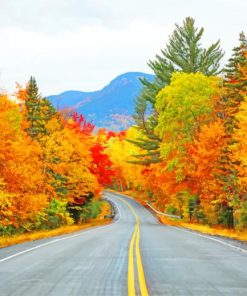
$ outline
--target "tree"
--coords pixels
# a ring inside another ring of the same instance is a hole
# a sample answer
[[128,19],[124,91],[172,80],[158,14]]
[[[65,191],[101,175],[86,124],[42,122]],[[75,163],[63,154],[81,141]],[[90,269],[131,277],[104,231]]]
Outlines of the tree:
[[230,202],[225,196],[222,184],[219,181],[218,176],[222,173],[220,168],[221,164],[222,150],[226,142],[226,137],[223,120],[218,118],[213,122],[203,125],[198,133],[197,137],[193,141],[192,143],[188,144],[186,148],[187,152],[187,159],[186,170],[187,177],[190,182],[189,186],[190,192],[197,195],[199,199],[198,200],[209,223],[214,224],[218,224],[218,211],[225,207],[229,207]]
[[197,137],[197,133],[200,132],[202,125],[208,123],[213,120],[214,98],[219,90],[219,79],[215,77],[208,77],[200,73],[190,74],[178,72],[172,74],[170,85],[162,89],[158,94],[155,107],[159,113],[158,124],[155,130],[159,136],[163,139],[160,149],[162,159],[168,160],[168,169],[172,169],[176,167],[178,172],[178,178],[183,178],[181,176],[183,165],[180,160],[183,156],[185,152],[185,144],[190,142]]
[[91,169],[91,171],[97,178],[99,183],[103,186],[110,185],[112,180],[112,178],[114,175],[114,171],[111,169],[112,163],[109,158],[109,157],[105,152],[105,148],[103,144],[96,139],[96,141],[90,150],[92,154],[93,160],[93,165]]
[[203,28],[199,29],[195,26],[195,20],[188,16],[184,21],[182,26],[176,24],[176,28],[171,36],[165,49],[161,51],[161,55],[156,55],[156,59],[153,61],[149,61],[148,65],[152,69],[155,74],[155,78],[153,82],[150,82],[145,79],[141,79],[143,86],[142,92],[137,99],[134,118],[138,127],[146,137],[134,143],[143,150],[143,154],[139,156],[140,162],[145,164],[157,162],[160,160],[159,151],[158,151],[161,140],[155,133],[154,131],[157,124],[158,113],[155,107],[156,97],[160,90],[170,83],[170,80],[173,72],[179,71],[187,73],[195,73],[200,72],[207,76],[210,76],[219,73],[220,61],[223,56],[223,52],[220,48],[219,41],[212,44],[208,49],[201,47],[201,40],[204,30]]
[[[135,165],[129,162],[131,155],[135,155],[140,153],[140,149],[128,141],[125,140],[122,133],[120,133],[109,138],[106,145],[106,152],[109,156],[110,160],[112,163],[112,168],[114,171],[113,184],[121,191],[125,190],[123,189],[139,188],[143,186],[143,182],[142,181],[143,177],[141,173],[143,166]],[[126,138],[130,138],[134,139],[138,136],[139,132],[133,126],[126,131]]]
[[[5,204],[2,209],[5,213],[5,224],[11,225],[17,228],[21,226],[25,228],[30,222],[35,220],[36,216],[47,206],[48,202],[47,187],[46,188],[45,176],[41,159],[42,151],[39,143],[33,142],[29,135],[23,131],[21,125],[22,119],[18,105],[10,102],[7,97],[1,96],[0,103],[0,168],[1,192],[3,205]],[[12,214],[8,217],[6,209],[10,210]]]
[[[247,41],[243,32],[241,32],[239,40],[239,45],[233,49],[233,53],[225,69],[225,74],[224,83],[225,91],[223,99],[224,111],[223,115],[227,140],[223,152],[221,162],[221,167],[222,173],[218,176],[221,182],[226,196],[229,201],[231,201],[231,207],[226,209],[227,213],[231,213],[232,217],[231,219],[234,223],[234,211],[238,211],[239,205],[241,202],[241,196],[238,179],[238,172],[236,168],[235,162],[232,157],[232,147],[237,146],[238,138],[234,136],[238,128],[239,120],[237,115],[240,109],[241,104],[244,100],[244,98],[247,94]],[[234,226],[232,222],[232,226]]]
[[42,136],[47,134],[46,124],[56,112],[54,108],[51,104],[47,99],[42,97],[39,93],[39,90],[35,78],[31,77],[27,85],[26,90],[24,97],[26,109],[26,118],[28,125],[27,131],[32,138],[39,140]]
[[237,112],[236,117],[238,121],[237,125],[234,130],[233,139],[234,143],[230,147],[231,150],[230,159],[236,171],[237,179],[237,187],[239,191],[238,194],[238,202],[236,206],[236,217],[239,223],[243,227],[247,227],[247,141],[246,137],[247,131],[247,97],[240,103],[238,114]]
[[[213,123],[217,118],[215,108],[220,91],[220,79],[212,76],[208,77],[200,73],[189,73],[175,72],[172,75],[170,84],[161,90],[157,96],[155,107],[159,114],[157,126],[155,130],[162,140],[160,150],[163,168],[161,169],[160,177],[156,172],[155,180],[164,180],[158,187],[161,191],[160,195],[166,196],[165,201],[165,207],[178,211],[185,218],[190,220],[195,219],[205,219],[200,204],[200,197],[207,184],[206,173],[211,174],[209,163],[207,158],[211,158],[212,164],[217,163],[212,161],[215,147],[207,154],[204,148],[206,144],[203,141],[203,132],[209,141],[208,146],[213,145],[212,137],[218,144],[220,136],[204,126],[210,125],[214,129],[217,125]],[[191,146],[193,142],[198,142],[198,149],[203,148],[198,154],[199,159],[196,166],[192,166],[193,162],[188,150]],[[195,177],[197,173],[200,173],[200,181],[206,181],[199,187],[200,182]],[[209,175],[208,182],[214,180],[213,176]],[[218,132],[221,136],[222,129]],[[214,156],[218,158],[218,154]],[[202,164],[206,165],[203,168]]]
[[238,111],[240,103],[243,101],[244,97],[247,93],[247,82],[246,77],[247,59],[247,40],[244,33],[241,31],[239,38],[239,45],[233,49],[233,53],[224,71],[225,75],[224,80],[224,85],[226,90],[225,93],[226,122],[226,128],[228,133],[230,134],[232,133],[237,121],[235,115]]

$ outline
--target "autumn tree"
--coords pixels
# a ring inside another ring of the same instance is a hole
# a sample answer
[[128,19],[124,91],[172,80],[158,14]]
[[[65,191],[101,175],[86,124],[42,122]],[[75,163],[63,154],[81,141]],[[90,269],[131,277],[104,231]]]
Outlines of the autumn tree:
[[219,218],[219,214],[222,210],[222,208],[229,207],[229,201],[226,197],[221,183],[218,178],[221,173],[221,165],[222,149],[224,148],[226,141],[226,137],[223,120],[218,118],[213,122],[203,125],[197,133],[197,137],[194,138],[193,141],[186,146],[187,154],[186,172],[188,183],[188,187],[189,191],[198,197],[197,202],[201,207],[205,216],[206,221],[211,224],[217,224],[223,222]]
[[237,221],[240,225],[240,227],[247,227],[247,142],[246,138],[247,130],[247,96],[241,103],[239,109],[236,115],[236,118],[238,122],[233,135],[234,144],[231,147],[231,160],[234,165],[235,171],[236,169],[237,181],[239,190],[237,207],[236,212],[236,217]]
[[[23,131],[21,126],[22,118],[17,105],[10,102],[6,96],[1,96],[0,103],[0,127],[1,131],[0,136],[0,170],[1,188],[2,196],[5,195],[5,201],[3,202],[5,214],[0,214],[5,219],[5,223],[16,228],[21,226],[29,228],[29,223],[34,222],[37,216],[48,204],[48,199],[47,190],[41,157],[42,151],[40,145],[32,141],[31,137]],[[8,218],[6,214],[9,210],[12,214]]]
[[142,181],[143,177],[141,173],[143,166],[137,165],[130,163],[131,155],[135,155],[140,153],[140,149],[125,139],[134,139],[138,138],[139,134],[136,128],[132,127],[127,130],[125,134],[122,133],[116,134],[108,139],[105,152],[109,155],[110,160],[112,163],[112,168],[114,171],[113,184],[121,191],[128,189],[135,188],[139,188],[143,187]]
[[208,123],[212,120],[212,116],[209,116],[213,113],[214,105],[214,97],[217,93],[219,84],[219,80],[215,77],[208,77],[200,73],[190,74],[177,72],[172,75],[170,85],[162,89],[157,96],[156,107],[159,113],[158,123],[156,129],[157,134],[163,139],[160,150],[162,158],[168,160],[168,169],[176,168],[178,179],[182,179],[184,164],[180,161],[185,153],[185,144],[191,142],[193,138],[197,138],[197,132],[199,132],[203,124]]
[[221,166],[222,172],[219,176],[226,195],[229,201],[233,201],[229,207],[226,207],[225,212],[222,212],[222,215],[227,217],[227,219],[232,221],[230,226],[233,227],[235,222],[235,211],[237,211],[241,202],[241,197],[238,179],[238,173],[234,162],[231,155],[232,147],[237,145],[237,139],[234,135],[237,129],[238,123],[237,113],[238,113],[241,103],[244,99],[247,93],[247,83],[246,85],[247,77],[246,73],[247,71],[247,41],[243,32],[241,32],[239,40],[239,45],[233,49],[233,53],[225,69],[225,74],[224,83],[225,91],[223,99],[224,111],[224,121],[227,137],[227,141],[223,151],[221,162]]
[[80,214],[83,210],[83,206],[90,201],[94,194],[96,193],[99,186],[96,177],[91,173],[92,161],[92,156],[90,150],[92,144],[90,139],[87,134],[79,134],[77,131],[77,124],[71,119],[68,123],[60,116],[52,118],[47,125],[48,135],[42,138],[44,159],[46,166],[47,178],[48,182],[55,190],[56,194],[54,198],[67,203],[67,208],[68,210],[76,221],[76,222],[80,222]]
[[173,72],[195,73],[200,72],[207,76],[216,75],[220,70],[220,61],[224,54],[220,48],[219,40],[208,47],[210,48],[203,48],[201,45],[201,40],[204,30],[203,28],[198,29],[195,25],[195,20],[188,16],[184,21],[182,26],[176,24],[176,28],[171,36],[165,49],[161,51],[161,55],[156,55],[156,59],[153,61],[149,61],[148,65],[153,71],[155,75],[155,79],[151,82],[145,79],[140,79],[143,85],[143,89],[136,102],[136,115],[134,116],[137,126],[145,136],[144,138],[136,142],[136,145],[143,150],[143,156],[140,161],[146,164],[151,163],[159,162],[159,148],[161,140],[154,131],[158,121],[158,111],[155,106],[156,102],[156,96],[160,90],[170,83],[170,80]]

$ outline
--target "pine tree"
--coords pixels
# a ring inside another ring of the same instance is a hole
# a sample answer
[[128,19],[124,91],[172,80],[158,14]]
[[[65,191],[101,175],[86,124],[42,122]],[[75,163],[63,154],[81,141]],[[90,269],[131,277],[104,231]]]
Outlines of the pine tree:
[[46,124],[56,112],[54,108],[51,104],[47,99],[42,97],[39,93],[39,90],[35,78],[31,76],[26,89],[26,97],[25,104],[27,112],[26,117],[27,121],[29,125],[27,129],[28,134],[34,139],[39,140],[43,135],[47,134]]
[[[164,87],[169,84],[172,73],[176,71],[180,71],[190,73],[202,72],[206,76],[215,75],[219,73],[220,61],[223,56],[222,50],[220,49],[219,40],[211,45],[208,49],[202,47],[200,43],[204,30],[203,28],[199,29],[195,25],[195,20],[188,16],[184,21],[182,26],[176,24],[176,27],[165,49],[161,51],[161,55],[156,55],[156,59],[153,61],[149,61],[148,65],[153,71],[155,75],[154,81],[150,82],[144,78],[141,80],[143,87],[142,91],[136,101],[135,113],[134,118],[138,129],[142,131],[144,138],[140,141],[131,141],[144,150],[143,155],[136,156],[139,160],[135,162],[147,164],[159,161],[159,144],[162,140],[155,134],[154,130],[157,125],[157,120],[158,114],[155,108],[156,97],[159,91]],[[155,145],[158,149],[154,149]]]
[[242,194],[239,186],[238,177],[238,173],[236,169],[236,160],[233,160],[232,153],[232,148],[237,145],[235,133],[238,128],[238,123],[237,114],[247,92],[247,82],[245,72],[244,72],[247,67],[247,39],[242,31],[239,38],[239,45],[233,49],[233,53],[229,61],[224,70],[225,75],[224,80],[225,93],[224,98],[224,103],[225,115],[224,113],[225,130],[227,139],[227,143],[222,152],[221,165],[221,173],[218,177],[219,181],[224,189],[224,190],[228,203],[221,207],[220,212],[222,220],[228,221],[226,224],[230,227],[234,227],[234,212],[240,205],[240,198]]
[[234,128],[236,125],[236,120],[235,115],[238,111],[240,103],[242,102],[247,92],[247,82],[244,75],[243,70],[245,66],[246,68],[247,63],[247,59],[246,55],[247,51],[247,40],[245,36],[244,32],[241,32],[239,36],[239,45],[233,49],[233,54],[224,70],[225,76],[224,81],[224,85],[226,89],[225,101],[226,115],[226,127],[228,132],[232,133]]

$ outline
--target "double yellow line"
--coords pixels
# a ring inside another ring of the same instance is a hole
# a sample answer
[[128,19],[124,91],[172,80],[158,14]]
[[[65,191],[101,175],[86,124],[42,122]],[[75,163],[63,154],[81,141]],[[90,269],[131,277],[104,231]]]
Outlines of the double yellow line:
[[136,213],[134,209],[128,202],[123,199],[118,198],[127,205],[133,214],[136,220],[135,228],[134,229],[130,242],[128,256],[128,296],[135,296],[136,294],[135,279],[135,267],[134,252],[135,254],[137,269],[138,279],[141,296],[148,296],[148,291],[146,283],[145,277],[140,250],[140,223],[139,218]]

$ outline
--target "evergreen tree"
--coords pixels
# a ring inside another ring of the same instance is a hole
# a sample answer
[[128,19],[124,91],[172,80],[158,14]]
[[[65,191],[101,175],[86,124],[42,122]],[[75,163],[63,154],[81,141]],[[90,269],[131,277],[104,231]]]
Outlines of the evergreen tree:
[[236,120],[235,115],[238,111],[240,103],[242,102],[247,92],[247,82],[245,78],[245,74],[243,72],[244,67],[246,67],[247,63],[247,59],[246,55],[247,51],[247,40],[245,36],[244,32],[241,32],[239,36],[239,45],[233,49],[233,54],[224,70],[225,76],[224,81],[224,85],[226,89],[225,99],[226,119],[226,124],[227,132],[231,134],[233,130],[236,125]]
[[159,161],[159,144],[162,140],[155,134],[154,130],[157,125],[157,120],[158,114],[155,108],[156,96],[162,88],[169,84],[172,73],[178,71],[189,73],[193,73],[200,72],[207,76],[219,74],[220,61],[223,56],[222,50],[220,49],[219,40],[207,49],[201,46],[201,40],[204,30],[203,28],[199,29],[195,26],[195,22],[193,18],[187,17],[184,21],[182,26],[176,24],[176,28],[170,37],[169,42],[164,50],[162,50],[160,55],[156,55],[156,59],[153,61],[149,61],[148,65],[153,71],[155,75],[154,81],[150,82],[145,79],[141,79],[143,86],[142,92],[137,99],[134,118],[138,129],[142,131],[144,137],[133,142],[144,151],[143,155],[135,156],[139,159],[133,162],[144,164],[154,163]]
[[227,139],[227,143],[222,152],[221,165],[221,172],[218,176],[219,181],[224,189],[227,199],[229,203],[220,208],[220,212],[223,220],[226,220],[229,227],[234,227],[234,211],[238,209],[241,205],[240,204],[241,197],[244,193],[239,189],[238,172],[236,168],[238,165],[232,156],[232,148],[237,145],[235,134],[238,129],[238,121],[237,116],[241,104],[244,100],[247,93],[247,85],[246,74],[245,72],[247,68],[247,41],[244,33],[241,31],[239,38],[239,45],[233,49],[233,53],[224,70],[225,75],[224,80],[225,93],[224,98],[224,103],[225,115],[224,113],[225,130]]
[[27,86],[26,93],[26,97],[25,104],[27,112],[26,117],[28,124],[29,122],[29,126],[27,129],[28,134],[34,139],[39,140],[43,135],[47,134],[46,124],[56,112],[54,108],[51,104],[47,99],[42,97],[39,93],[39,90],[35,78],[31,76]]

